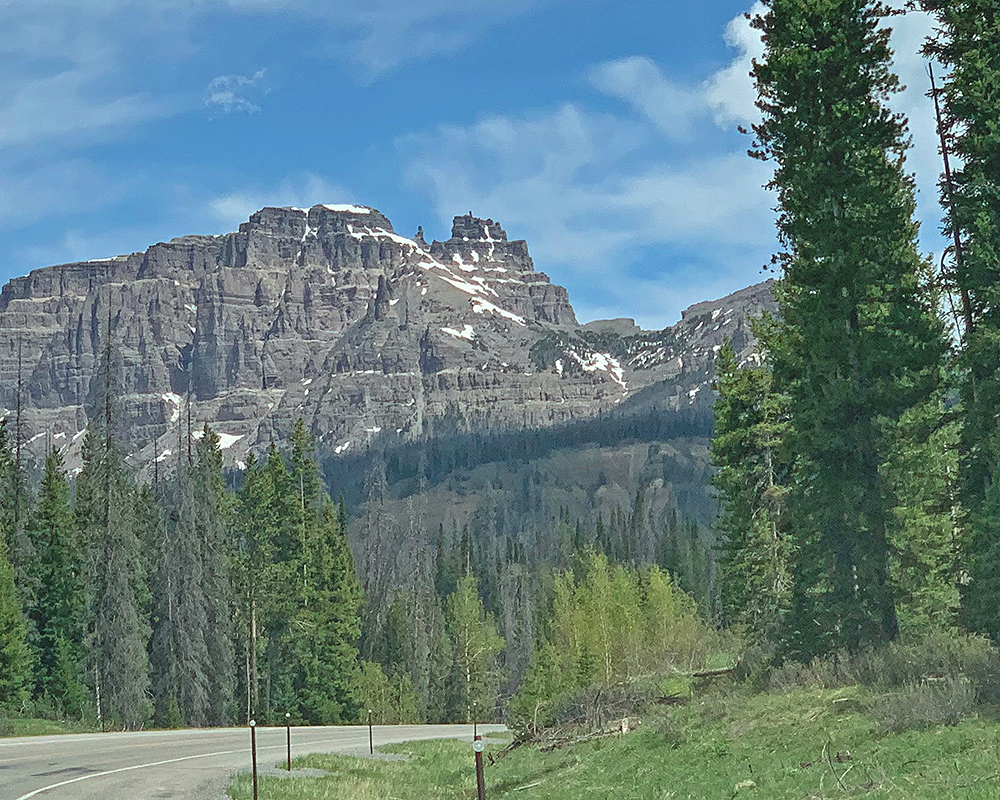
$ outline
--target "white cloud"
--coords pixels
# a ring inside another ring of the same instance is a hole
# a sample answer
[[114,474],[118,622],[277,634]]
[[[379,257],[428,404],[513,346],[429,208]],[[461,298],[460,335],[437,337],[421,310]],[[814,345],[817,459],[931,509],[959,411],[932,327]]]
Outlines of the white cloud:
[[[137,4],[132,0],[48,0],[44,3],[0,3],[0,29],[62,27],[61,20],[72,19],[77,26],[100,30],[112,41],[116,34],[132,38],[131,31],[117,29],[116,20],[133,15],[143,20],[132,28],[169,28],[177,35],[197,26],[204,15],[219,13],[220,7],[233,15],[292,20],[326,27],[329,46],[324,55],[349,63],[363,81],[370,81],[403,64],[461,50],[495,27],[549,5],[564,3],[569,6],[568,0],[465,0],[461,4],[448,0],[368,0],[364,2],[331,2],[327,0],[157,0],[153,3]],[[0,52],[4,49],[0,32]],[[579,0],[572,7],[578,12]]]
[[[468,0],[458,6],[449,0],[371,0],[361,3],[332,3],[327,0],[158,0],[144,4],[128,0],[46,0],[42,3],[0,2],[0,177],[9,204],[17,211],[15,217],[22,225],[46,217],[46,207],[36,199],[44,194],[32,184],[51,185],[53,180],[45,175],[45,165],[78,160],[89,145],[131,137],[139,126],[207,108],[223,113],[257,111],[264,90],[264,70],[252,74],[198,74],[197,57],[203,50],[206,25],[237,18],[260,18],[262,25],[273,19],[308,30],[322,29],[329,49],[321,55],[344,62],[361,81],[369,81],[402,64],[463,48],[494,27],[544,5],[565,0],[511,0],[498,4],[488,0]],[[117,180],[92,168],[94,183],[89,193],[66,192],[81,212],[98,209]],[[156,64],[157,73],[175,73],[177,81],[147,81],[149,64]],[[223,41],[215,63],[243,57],[238,46],[229,54]]]
[[336,36],[326,55],[348,61],[355,66],[363,80],[373,80],[405,63],[422,60],[462,50],[495,27],[503,25],[520,16],[547,6],[563,2],[575,13],[579,13],[580,0],[571,6],[566,0],[465,0],[459,4],[451,0],[412,0],[402,3],[397,0],[368,0],[362,3],[333,4],[320,0],[302,0],[285,4],[306,13],[318,13]]
[[[646,147],[655,134],[633,121],[596,114],[567,104],[548,113],[526,119],[498,118],[485,120],[469,128],[444,128],[400,141],[400,147],[411,156],[408,178],[431,194],[443,222],[458,209],[475,208],[501,221],[512,235],[528,239],[540,270],[558,265],[561,282],[566,283],[582,318],[605,313],[636,316],[645,324],[661,327],[673,321],[686,300],[703,299],[715,291],[728,292],[759,279],[758,269],[773,238],[769,197],[761,187],[769,179],[766,167],[739,154],[725,153],[675,165],[665,155],[655,160],[632,158]],[[677,273],[683,266],[674,263],[661,277],[636,274],[631,266],[641,251],[656,247],[700,253],[701,269],[693,265],[681,281]]]
[[[70,135],[77,137],[77,144],[91,141],[96,137],[119,136],[125,128],[176,112],[176,97],[154,97],[141,91],[108,92],[105,88],[109,73],[113,73],[117,61],[114,49],[82,32],[78,37],[60,41],[60,60],[53,64],[42,63],[34,69],[3,69],[0,74],[4,88],[0,88],[0,152],[19,146],[34,145]],[[49,41],[43,37],[38,44]]]
[[266,69],[260,69],[251,76],[236,75],[218,76],[209,83],[206,92],[205,106],[219,106],[226,113],[241,112],[250,113],[260,111],[260,107],[248,98],[267,92],[261,85],[266,73]]
[[[745,156],[746,140],[726,137],[720,132],[757,121],[756,94],[750,74],[753,59],[763,55],[759,34],[742,14],[726,25],[725,40],[735,52],[731,62],[698,84],[677,85],[648,57],[634,56],[597,65],[589,74],[591,85],[601,93],[624,101],[633,113],[600,114],[584,102],[566,104],[528,117],[491,117],[465,127],[447,126],[398,140],[398,146],[409,159],[408,180],[429,193],[443,223],[458,209],[472,208],[499,219],[513,236],[528,238],[539,269],[557,265],[581,318],[628,315],[658,327],[671,323],[685,304],[728,293],[763,278],[760,269],[775,249],[773,195],[761,188],[770,178],[770,167]],[[932,116],[924,90],[926,78],[918,50],[931,25],[925,14],[892,17],[898,69],[910,89],[892,100],[895,108],[909,115],[916,145],[908,163],[917,170],[921,215],[925,220],[939,217],[934,189],[938,168]],[[650,261],[663,257],[662,270],[650,271]],[[699,148],[678,147],[696,136]],[[757,1],[750,10],[752,16],[766,9]],[[925,221],[924,239],[934,244]]]
[[[255,212],[266,206],[289,206],[308,207],[317,203],[354,202],[356,195],[318,175],[307,173],[287,177],[272,187],[252,186],[214,197],[191,196],[189,188],[181,185],[166,188],[139,180],[110,185],[96,202],[106,205],[122,202],[133,194],[147,196],[155,191],[169,199],[162,215],[155,220],[95,230],[72,225],[45,242],[20,248],[15,255],[22,268],[21,273],[38,266],[88,260],[144,250],[156,242],[191,233],[215,235],[234,231]],[[46,204],[57,213],[72,214],[74,201],[82,200],[96,181],[93,172],[84,162],[53,164],[50,180],[35,187],[35,206],[24,213],[29,216],[40,212]],[[0,196],[0,230],[12,214],[11,225],[18,224],[16,205]],[[22,187],[15,187],[16,196],[25,196]]]
[[235,230],[240,223],[246,221],[250,215],[264,207],[295,206],[305,208],[321,203],[355,202],[354,193],[329,182],[321,176],[308,173],[303,175],[286,177],[276,186],[268,188],[254,187],[238,190],[213,198],[207,202],[208,214],[220,229],[226,231]]
[[[457,209],[475,208],[500,220],[512,235],[528,239],[539,269],[557,266],[582,319],[599,315],[636,316],[642,324],[659,327],[672,323],[686,304],[731,291],[761,279],[759,271],[774,245],[772,199],[762,187],[770,177],[769,167],[729,148],[730,144],[683,149],[686,157],[678,156],[673,140],[727,138],[717,130],[735,112],[743,116],[747,93],[735,78],[754,51],[749,38],[738,30],[742,17],[727,28],[727,40],[738,50],[734,63],[699,85],[677,85],[648,57],[634,56],[597,65],[589,74],[591,85],[603,94],[625,101],[632,113],[600,114],[583,102],[569,103],[529,117],[490,117],[467,127],[447,126],[399,140],[398,145],[409,159],[408,180],[429,193],[443,222]],[[666,261],[656,275],[637,265],[662,256]]]
[[651,59],[640,56],[632,56],[600,64],[591,71],[590,78],[591,84],[604,94],[623,100],[659,128],[663,133],[684,139],[690,135],[693,121],[702,111],[705,101],[698,91],[678,86],[663,75],[662,71]]
[[[706,83],[704,89],[704,98],[713,111],[716,122],[721,125],[736,123],[747,124],[756,122],[759,118],[759,112],[755,106],[756,92],[749,74],[754,60],[762,58],[764,49],[760,33],[751,27],[749,19],[741,15],[727,23],[724,36],[726,43],[737,51],[737,55],[727,67],[714,74]],[[749,11],[750,18],[763,14],[767,9],[758,0]]]

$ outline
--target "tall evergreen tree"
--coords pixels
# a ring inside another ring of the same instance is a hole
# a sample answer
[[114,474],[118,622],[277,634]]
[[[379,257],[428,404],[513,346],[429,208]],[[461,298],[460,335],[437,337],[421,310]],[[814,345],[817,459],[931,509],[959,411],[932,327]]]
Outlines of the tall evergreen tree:
[[174,502],[176,521],[172,528],[172,546],[170,554],[173,559],[174,594],[171,600],[174,608],[172,637],[175,644],[175,661],[177,702],[182,719],[190,726],[205,726],[208,722],[209,673],[211,669],[207,640],[209,624],[206,598],[204,594],[205,568],[203,544],[199,527],[198,490],[193,464],[181,455],[176,481]]
[[83,443],[84,466],[77,479],[76,521],[84,544],[88,587],[88,658],[97,717],[113,726],[134,729],[144,724],[148,715],[147,691],[149,683],[147,645],[149,639],[146,574],[139,538],[135,490],[126,473],[119,454],[109,443],[110,437],[89,428]]
[[232,574],[234,551],[231,533],[232,511],[230,498],[226,490],[219,436],[206,424],[196,448],[197,461],[194,468],[195,522],[201,554],[202,570],[200,592],[204,602],[207,625],[205,643],[208,657],[206,674],[207,694],[206,722],[216,726],[227,724],[231,720],[234,695],[233,667],[235,660],[232,617],[234,597]]
[[0,707],[17,709],[28,696],[31,676],[31,658],[26,639],[26,626],[21,604],[16,593],[13,569],[7,554],[7,545],[0,540]]
[[318,522],[310,521],[312,531],[303,562],[306,574],[310,575],[309,585],[293,618],[290,633],[293,640],[289,648],[295,659],[293,686],[297,713],[300,718],[312,724],[330,724],[356,718],[352,682],[358,658],[360,631],[361,590],[355,572],[354,560],[347,543],[346,531],[341,529],[334,505],[327,499],[323,504]]
[[236,617],[238,636],[243,651],[244,665],[243,689],[246,697],[243,719],[248,720],[261,713],[261,684],[262,656],[266,648],[266,624],[279,587],[274,559],[274,545],[278,523],[273,484],[264,468],[251,453],[248,458],[242,486],[236,500],[235,522],[234,587],[237,599]]
[[908,141],[902,120],[888,110],[885,99],[900,86],[890,70],[889,29],[882,23],[889,12],[882,4],[865,0],[768,0],[766,13],[753,21],[764,37],[765,58],[753,67],[763,116],[752,155],[773,161],[780,211],[778,223],[783,277],[776,290],[782,318],[765,337],[777,389],[789,395],[790,447],[796,458],[787,512],[796,552],[788,650],[799,657],[893,639],[899,627],[890,576],[890,541],[895,501],[883,470],[890,452],[907,433],[898,423],[903,414],[938,393],[945,346],[942,329],[920,280],[922,261],[917,249],[913,183],[902,167]]
[[86,713],[86,693],[82,678],[82,624],[85,605],[83,579],[83,556],[69,500],[69,491],[59,452],[54,447],[46,457],[37,503],[30,530],[38,555],[39,566],[37,600],[32,611],[34,627],[37,632],[37,659],[36,692],[54,706],[57,712],[79,717]]
[[[22,608],[26,612],[37,606],[38,575],[37,550],[28,530],[31,510],[26,475],[17,440],[20,430],[20,421],[15,422],[15,431],[9,431],[8,420],[0,418],[0,527],[3,531],[8,551],[8,557],[14,571],[14,580]],[[38,634],[30,617],[27,621],[29,641],[37,642]]]
[[964,369],[962,392],[964,419],[961,446],[961,499],[969,517],[965,552],[969,581],[962,592],[966,624],[1000,642],[1000,616],[996,615],[1000,594],[1000,487],[996,476],[1000,459],[1000,423],[995,412],[1000,401],[1000,126],[1000,14],[995,0],[924,0],[923,7],[935,15],[939,33],[929,42],[926,51],[950,69],[942,89],[945,143],[960,163],[941,181],[942,203],[945,209],[945,232],[955,241],[954,270],[965,318],[961,364]]
[[171,513],[160,500],[164,497],[150,490],[144,495],[146,510],[144,515],[148,521],[144,546],[154,561],[150,570],[149,589],[151,597],[151,636],[149,646],[150,674],[153,705],[153,722],[158,727],[168,728],[181,727],[184,723],[180,713],[178,683],[179,676],[177,636],[177,590],[180,583],[178,572],[180,565],[176,550],[178,543],[173,524],[168,524],[167,514]]
[[717,528],[721,535],[719,563],[723,620],[746,631],[752,640],[775,633],[780,613],[786,605],[791,584],[788,547],[782,518],[789,477],[789,455],[784,450],[787,432],[786,397],[773,390],[770,369],[765,366],[740,366],[728,342],[720,351],[716,362],[718,399],[715,404],[715,422],[711,447],[712,462],[718,469],[712,482],[721,492],[721,507]]

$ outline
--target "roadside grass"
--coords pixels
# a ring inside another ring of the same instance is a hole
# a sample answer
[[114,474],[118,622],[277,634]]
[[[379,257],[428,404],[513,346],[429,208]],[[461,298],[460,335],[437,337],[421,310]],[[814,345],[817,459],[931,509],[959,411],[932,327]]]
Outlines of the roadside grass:
[[[1000,797],[1000,723],[988,716],[974,714],[955,725],[934,725],[914,718],[909,729],[896,732],[879,718],[888,696],[851,686],[845,689],[797,689],[785,694],[711,695],[685,705],[655,711],[630,735],[596,740],[546,753],[522,746],[486,768],[487,797],[526,800],[655,800],[759,798],[763,800],[811,800],[815,798],[859,797],[892,800],[983,800]],[[374,800],[463,799],[475,797],[473,754],[467,741],[407,742],[384,750],[409,754],[408,761],[384,761],[321,755],[298,758],[293,765],[323,769],[329,774],[317,777],[260,777],[260,800]],[[239,775],[229,789],[236,800],[252,797],[249,775]],[[487,753],[497,753],[505,743],[488,741]]]
[[28,718],[17,716],[0,716],[0,738],[72,733],[95,732],[98,728],[85,723],[69,721],[55,721],[46,719]]
[[[471,784],[469,776],[473,763],[473,753],[470,744],[449,740],[408,743],[380,748],[385,751],[410,756],[407,760],[383,760],[319,754],[293,759],[293,775],[286,777],[268,775],[260,776],[259,799],[300,798],[304,800],[412,800],[466,797],[470,786],[475,796],[475,779],[473,771]],[[241,773],[229,788],[230,797],[252,798],[252,782],[249,774]],[[320,777],[295,777],[295,768],[315,768],[327,771],[329,775]],[[487,738],[488,748],[496,751],[506,745]]]

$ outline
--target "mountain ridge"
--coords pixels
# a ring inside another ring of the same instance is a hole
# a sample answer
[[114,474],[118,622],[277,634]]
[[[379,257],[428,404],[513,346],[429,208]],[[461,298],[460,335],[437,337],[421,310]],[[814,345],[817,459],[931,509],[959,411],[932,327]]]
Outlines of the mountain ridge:
[[753,350],[748,319],[771,305],[769,282],[688,309],[677,324],[661,331],[641,331],[624,319],[579,325],[565,289],[534,268],[525,240],[509,240],[500,223],[468,214],[455,217],[451,238],[426,244],[421,231],[412,239],[398,235],[382,212],[366,206],[324,204],[307,209],[267,207],[255,213],[235,232],[218,236],[182,236],[129,255],[41,268],[8,282],[0,292],[0,416],[22,407],[22,442],[37,455],[49,443],[61,449],[71,469],[78,466],[80,444],[109,349],[120,403],[121,435],[133,467],[143,473],[176,459],[188,434],[208,421],[221,434],[228,463],[240,466],[248,451],[285,438],[296,418],[303,417],[323,447],[336,455],[367,445],[383,431],[406,437],[429,436],[436,421],[457,410],[474,426],[532,428],[592,417],[652,387],[667,409],[695,405],[709,380],[710,358],[727,337],[741,353]]

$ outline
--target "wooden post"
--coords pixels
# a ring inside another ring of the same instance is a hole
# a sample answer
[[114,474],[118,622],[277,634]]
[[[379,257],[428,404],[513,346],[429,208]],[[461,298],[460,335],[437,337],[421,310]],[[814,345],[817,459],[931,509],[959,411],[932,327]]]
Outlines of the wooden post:
[[287,771],[291,772],[291,758],[290,735],[290,713],[286,712],[285,716],[286,720],[286,737],[287,759]]
[[475,761],[477,785],[477,796],[478,800],[485,800],[486,796],[485,791],[485,786],[483,756],[482,755],[485,745],[480,736],[476,735],[474,739],[473,746],[475,757]]
[[253,800],[258,800],[258,778],[257,761],[256,738],[256,724],[255,720],[250,720],[249,724],[251,732],[252,777],[253,785]]

